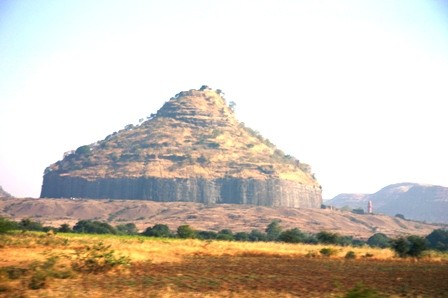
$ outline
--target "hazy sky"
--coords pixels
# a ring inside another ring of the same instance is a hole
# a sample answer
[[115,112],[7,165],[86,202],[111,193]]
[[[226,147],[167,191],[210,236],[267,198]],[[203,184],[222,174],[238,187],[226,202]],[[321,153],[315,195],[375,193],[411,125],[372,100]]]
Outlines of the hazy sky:
[[0,186],[15,196],[39,197],[44,168],[62,158],[63,153],[94,142],[157,111],[165,102],[180,91],[199,88],[203,84],[225,91],[226,100],[235,102],[238,119],[268,138],[282,150],[309,164],[323,188],[324,200],[344,192],[372,193],[389,184],[401,182],[414,182],[448,186],[448,55],[448,1],[425,0],[281,1],[184,1],[90,1],[0,0]]

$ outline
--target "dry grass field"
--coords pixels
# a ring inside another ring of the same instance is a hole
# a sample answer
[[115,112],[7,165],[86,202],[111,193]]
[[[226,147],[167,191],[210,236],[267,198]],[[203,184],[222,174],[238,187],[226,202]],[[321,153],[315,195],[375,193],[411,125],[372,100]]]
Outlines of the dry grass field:
[[[420,259],[397,259],[389,249],[358,248],[315,245],[272,243],[256,243],[147,238],[138,236],[102,236],[96,235],[28,233],[0,235],[0,297],[273,297],[448,297],[448,256],[431,253]],[[325,256],[320,252],[323,247],[331,250],[330,256]],[[345,258],[350,250],[354,258]],[[351,293],[358,296],[346,296]]]

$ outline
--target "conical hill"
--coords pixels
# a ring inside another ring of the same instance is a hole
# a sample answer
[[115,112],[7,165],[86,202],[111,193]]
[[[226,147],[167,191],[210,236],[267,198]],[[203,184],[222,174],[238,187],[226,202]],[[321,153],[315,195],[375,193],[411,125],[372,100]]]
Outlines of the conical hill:
[[188,201],[208,203],[236,203],[275,206],[306,207],[319,207],[322,201],[320,187],[310,172],[310,167],[285,154],[258,133],[246,127],[236,119],[232,107],[228,105],[219,90],[215,91],[204,86],[200,89],[181,92],[164,104],[161,109],[137,126],[131,125],[93,144],[81,146],[75,151],[66,153],[64,159],[49,166],[45,171],[41,197],[73,197],[127,199],[143,199],[159,201]]

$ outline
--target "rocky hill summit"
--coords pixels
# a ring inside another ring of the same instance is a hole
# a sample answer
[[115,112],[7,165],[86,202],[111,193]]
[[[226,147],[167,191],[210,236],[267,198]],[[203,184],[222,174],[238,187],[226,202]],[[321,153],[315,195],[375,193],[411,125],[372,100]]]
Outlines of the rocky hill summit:
[[233,103],[227,104],[220,90],[213,90],[203,85],[199,90],[182,91],[167,102],[154,114],[138,126],[128,125],[123,130],[116,132],[93,144],[82,146],[71,152],[67,152],[62,160],[50,165],[45,171],[42,188],[41,197],[52,198],[73,197],[88,198],[139,199],[157,201],[184,201],[210,204],[219,203],[246,204],[273,206],[319,208],[322,202],[320,186],[311,172],[309,165],[300,162],[293,157],[285,154],[257,132],[247,127],[236,119],[233,109]]

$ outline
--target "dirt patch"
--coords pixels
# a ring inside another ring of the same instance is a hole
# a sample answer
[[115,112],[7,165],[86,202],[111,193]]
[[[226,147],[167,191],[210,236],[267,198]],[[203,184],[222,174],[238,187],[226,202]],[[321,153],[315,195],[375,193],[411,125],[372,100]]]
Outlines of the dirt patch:
[[130,268],[131,274],[123,274],[103,276],[93,275],[85,276],[82,282],[75,287],[73,283],[65,284],[66,290],[75,293],[107,293],[108,297],[119,297],[124,292],[135,297],[150,297],[170,293],[169,297],[268,297],[273,294],[278,297],[326,297],[345,293],[359,284],[387,296],[395,295],[402,297],[444,297],[448,291],[446,276],[448,264],[428,263],[420,262],[414,263],[387,261],[373,261],[363,260],[349,261],[326,259],[273,257],[267,256],[224,256],[220,257],[202,256],[192,256],[179,263],[167,263],[157,264],[141,263],[135,264]]

